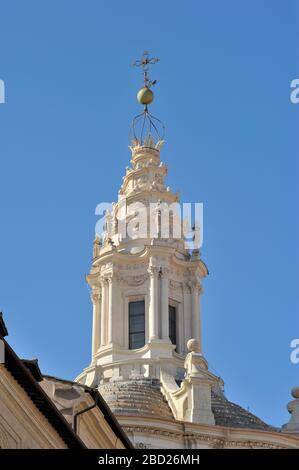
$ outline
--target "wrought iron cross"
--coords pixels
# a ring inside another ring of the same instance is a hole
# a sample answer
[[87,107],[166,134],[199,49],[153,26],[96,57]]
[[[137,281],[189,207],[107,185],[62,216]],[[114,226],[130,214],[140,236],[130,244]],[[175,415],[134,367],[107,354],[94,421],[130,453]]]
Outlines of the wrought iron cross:
[[141,59],[136,60],[132,65],[133,66],[138,67],[142,67],[143,72],[144,86],[148,88],[149,88],[157,83],[157,80],[151,81],[149,74],[149,65],[157,63],[160,59],[158,58],[151,58],[149,57],[149,53],[148,51],[144,51],[142,56]]

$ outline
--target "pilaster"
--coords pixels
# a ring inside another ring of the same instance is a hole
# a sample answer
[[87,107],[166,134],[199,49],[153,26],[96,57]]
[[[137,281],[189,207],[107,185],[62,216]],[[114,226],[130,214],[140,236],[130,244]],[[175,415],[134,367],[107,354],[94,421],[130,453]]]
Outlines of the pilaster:
[[154,266],[149,265],[148,272],[150,276],[150,292],[149,315],[149,340],[152,341],[159,339],[159,320],[158,313],[159,315],[158,308],[158,284],[159,268]]
[[201,286],[199,282],[195,281],[191,283],[191,293],[192,315],[192,337],[198,341],[200,346],[200,352],[202,352],[201,326],[200,309],[199,296],[201,292]]
[[101,299],[101,347],[105,346],[107,341],[107,329],[106,325],[107,321],[107,281],[103,276],[101,279],[101,288],[102,292]]
[[91,293],[91,298],[93,306],[93,313],[92,336],[92,357],[93,359],[98,350],[100,345],[101,333],[101,303],[100,305],[101,300],[101,296],[100,289],[96,288],[94,288]]
[[170,342],[169,335],[169,279],[169,268],[163,267],[161,271],[161,319],[162,335],[162,339],[166,341]]

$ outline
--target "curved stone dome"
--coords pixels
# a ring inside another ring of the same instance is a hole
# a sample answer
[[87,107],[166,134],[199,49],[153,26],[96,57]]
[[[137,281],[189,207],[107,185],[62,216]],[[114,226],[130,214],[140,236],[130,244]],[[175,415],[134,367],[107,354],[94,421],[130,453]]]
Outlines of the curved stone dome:
[[254,415],[240,406],[227,400],[224,395],[218,394],[212,391],[212,411],[214,415],[215,419],[215,424],[221,426],[235,427],[242,428],[248,428],[261,430],[268,431],[276,431],[276,428],[268,425],[259,418]]
[[100,392],[112,411],[117,415],[123,414],[124,415],[149,415],[170,420],[174,420],[172,413],[167,403],[160,390],[160,382],[155,379],[148,379],[144,378],[142,379],[110,382],[99,387]]
[[[142,378],[123,381],[110,382],[100,386],[99,389],[101,394],[115,415],[143,415],[175,421],[169,406],[160,389],[161,385],[158,380]],[[214,415],[216,425],[221,426],[239,428],[248,428],[267,431],[277,431],[277,429],[268,425],[259,418],[254,415],[237,404],[230,402],[221,392],[212,391],[212,411]]]

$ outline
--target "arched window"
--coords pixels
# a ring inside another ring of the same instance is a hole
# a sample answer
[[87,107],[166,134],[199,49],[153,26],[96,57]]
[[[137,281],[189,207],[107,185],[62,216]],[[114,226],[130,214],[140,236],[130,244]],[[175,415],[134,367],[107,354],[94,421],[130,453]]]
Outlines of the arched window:
[[169,305],[169,337],[172,343],[176,345],[177,344],[176,331],[176,307],[172,305]]
[[129,302],[129,349],[137,349],[143,347],[145,343],[145,304],[144,299],[140,301],[135,301]]

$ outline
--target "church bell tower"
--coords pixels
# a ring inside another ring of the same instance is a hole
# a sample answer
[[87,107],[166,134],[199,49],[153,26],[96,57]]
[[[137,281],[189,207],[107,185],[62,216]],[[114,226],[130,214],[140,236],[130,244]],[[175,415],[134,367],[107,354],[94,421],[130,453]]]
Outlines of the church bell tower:
[[133,64],[143,68],[144,85],[136,96],[144,111],[133,119],[131,131],[131,166],[127,168],[118,195],[118,200],[106,214],[104,232],[100,238],[97,234],[94,244],[92,267],[87,279],[91,289],[91,298],[93,307],[92,348],[92,363],[84,373],[88,385],[133,377],[144,377],[160,379],[160,371],[164,369],[179,381],[184,377],[184,362],[187,351],[186,347],[188,340],[193,339],[197,353],[202,353],[200,302],[202,280],[207,274],[207,269],[200,257],[198,249],[188,250],[183,233],[183,224],[180,212],[179,195],[164,184],[168,170],[167,165],[161,161],[160,154],[164,141],[164,125],[150,113],[149,106],[155,98],[151,87],[156,83],[149,78],[148,66],[158,61],[145,52],[141,60]]
[[[87,276],[93,308],[91,364],[75,379],[82,384],[98,389],[136,447],[147,448],[162,448],[277,447],[286,445],[287,440],[268,425],[248,411],[228,401],[224,394],[222,379],[211,373],[202,350],[200,299],[202,292],[202,282],[209,272],[199,254],[200,227],[196,218],[191,230],[194,244],[186,243],[186,234],[189,230],[180,205],[178,193],[164,183],[169,168],[161,160],[160,155],[164,140],[164,125],[148,109],[155,98],[152,89],[156,82],[149,77],[149,66],[159,61],[146,53],[132,65],[142,68],[144,82],[136,97],[144,110],[133,119],[130,138],[131,164],[126,170],[117,200],[106,212],[102,233],[97,233],[94,242],[91,270]],[[291,428],[296,430],[297,417],[293,417]]]

